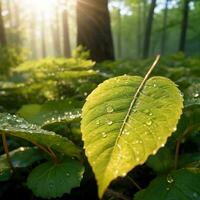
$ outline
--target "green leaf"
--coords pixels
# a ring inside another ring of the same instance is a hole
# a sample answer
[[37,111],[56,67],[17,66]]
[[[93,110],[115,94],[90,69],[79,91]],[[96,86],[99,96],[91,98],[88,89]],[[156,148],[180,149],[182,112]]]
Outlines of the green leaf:
[[54,101],[48,102],[42,105],[35,104],[25,105],[18,111],[18,114],[29,122],[43,126],[45,126],[59,122],[70,122],[72,121],[80,118],[81,112],[82,103],[77,101],[73,99],[66,99],[68,100],[64,100]]
[[173,166],[173,161],[174,159],[170,151],[167,147],[166,147],[159,149],[159,151],[155,154],[157,155],[152,155],[148,158],[147,163],[147,165],[153,169],[153,170],[159,174],[160,173],[165,173],[169,171]]
[[198,200],[200,197],[200,170],[198,169],[182,169],[180,170],[174,171],[172,172],[168,175],[159,177],[152,181],[149,186],[145,189],[137,193],[134,199],[135,200],[152,200],[156,199],[163,200],[194,200]]
[[42,129],[38,126],[33,124],[31,124],[24,120],[23,118],[17,117],[15,115],[11,115],[6,113],[0,113],[0,134],[3,133],[15,136],[29,141],[35,143],[48,147],[49,147],[57,151],[65,154],[69,156],[74,156],[79,157],[80,155],[80,151],[78,147],[76,145],[66,138],[56,134],[53,132],[47,131]]
[[70,159],[66,159],[64,162],[56,164],[52,162],[47,162],[35,168],[30,174],[28,178],[27,183],[28,186],[33,192],[36,196],[44,198],[53,198],[60,197],[65,193],[70,193],[71,189],[79,186],[83,175],[84,169],[84,168],[78,161]]
[[110,79],[101,84],[88,96],[87,101],[83,108],[81,127],[86,154],[95,174],[99,190],[99,196],[101,197],[111,181],[119,176],[124,176],[134,167],[145,162],[149,155],[155,154],[160,147],[164,146],[168,138],[175,128],[182,112],[183,102],[182,96],[174,83],[168,79],[163,77],[154,77],[149,79],[142,88],[138,91],[143,79],[142,77],[134,76],[122,76]]
[[[44,157],[43,156],[41,153],[41,151],[34,147],[21,147],[19,148],[14,150],[10,152],[9,152],[12,164],[14,168],[24,168],[30,166],[35,162],[40,160]],[[5,154],[0,156],[0,181],[4,181],[8,180],[11,176],[12,172],[8,163],[6,155]]]
[[187,89],[184,97],[185,101],[184,103],[186,108],[187,107],[196,105],[200,105],[200,83],[195,83],[193,84]]

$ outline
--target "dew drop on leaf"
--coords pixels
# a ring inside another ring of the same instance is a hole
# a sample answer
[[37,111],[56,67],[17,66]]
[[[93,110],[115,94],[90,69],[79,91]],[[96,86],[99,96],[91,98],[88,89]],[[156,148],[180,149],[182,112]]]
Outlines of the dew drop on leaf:
[[152,124],[152,120],[151,122],[150,120],[145,123],[149,126]]
[[104,138],[108,137],[107,136],[107,135],[104,131],[102,134],[103,139]]
[[112,125],[113,123],[113,122],[109,120],[110,121],[107,121],[108,126],[109,125]]
[[109,106],[106,107],[107,114],[108,113],[112,113],[114,111],[113,107],[109,105]]
[[196,93],[194,95],[195,98],[199,97],[199,95],[200,94]]
[[168,175],[167,178],[167,182],[171,184],[172,182],[173,184],[174,180],[172,176],[170,175]]

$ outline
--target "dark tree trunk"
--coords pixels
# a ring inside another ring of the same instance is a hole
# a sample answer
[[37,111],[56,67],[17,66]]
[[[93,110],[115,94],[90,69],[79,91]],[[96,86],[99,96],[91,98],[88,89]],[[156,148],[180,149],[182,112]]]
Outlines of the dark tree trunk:
[[46,48],[45,33],[45,18],[44,13],[42,13],[41,28],[41,35],[42,49],[42,56],[43,58],[46,57]]
[[164,15],[163,20],[163,32],[161,42],[161,55],[163,55],[165,51],[166,37],[167,29],[167,25],[168,11],[168,6],[169,0],[166,0],[165,5]]
[[69,31],[68,17],[68,13],[67,9],[64,9],[63,12],[63,42],[64,40],[63,48],[64,46],[63,52],[65,57],[68,58],[71,56],[71,50],[70,46]]
[[2,4],[0,0],[0,45],[2,46],[6,46],[7,44],[6,36],[5,31],[4,22],[2,14]]
[[184,0],[183,14],[181,26],[181,31],[180,40],[179,47],[179,51],[185,52],[186,37],[187,33],[188,24],[189,12],[189,4],[190,0]]
[[154,11],[156,4],[156,0],[151,0],[151,4],[149,12],[147,21],[146,22],[146,27],[144,37],[143,55],[143,58],[147,58],[149,56],[149,52],[150,46],[151,36],[153,21],[154,15]]
[[117,57],[120,58],[121,58],[122,49],[121,40],[121,12],[119,11],[121,11],[118,7],[117,12],[117,22],[118,26],[117,31]]
[[141,27],[141,3],[140,2],[142,1],[138,0],[138,18],[137,33],[137,39],[136,37],[137,41],[136,39],[137,43],[137,55],[139,59],[141,55],[141,34],[142,36]]
[[110,17],[108,9],[108,0],[78,0],[77,5],[77,15],[78,33],[77,44],[85,46],[89,51],[90,49],[91,57],[92,59],[98,62],[105,60],[113,60],[114,58],[114,53],[112,36],[110,22]]

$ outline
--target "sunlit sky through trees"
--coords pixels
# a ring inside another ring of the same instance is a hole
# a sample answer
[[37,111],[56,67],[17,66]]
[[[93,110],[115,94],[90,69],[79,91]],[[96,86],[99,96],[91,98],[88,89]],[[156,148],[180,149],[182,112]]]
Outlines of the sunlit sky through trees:
[[[77,34],[76,11],[76,4],[77,0],[2,0],[2,14],[4,18],[4,23],[6,30],[6,34],[11,45],[15,43],[21,47],[27,48],[30,53],[29,58],[40,58],[45,56],[54,56],[63,55],[64,32],[63,27],[63,11],[67,9],[67,19],[69,34],[70,50],[73,50],[76,46]],[[113,38],[116,49],[118,39],[118,36],[122,35],[121,41],[122,45],[121,47],[123,52],[126,52],[121,57],[128,56],[128,51],[131,54],[136,56],[136,48],[132,48],[127,51],[130,46],[130,44],[135,45],[137,44],[137,39],[135,36],[135,32],[137,32],[138,9],[138,1],[124,0],[109,0],[109,8],[111,17]],[[170,0],[167,8],[172,11],[169,17],[168,22],[175,26],[170,26],[170,31],[176,32],[175,36],[169,35],[172,39],[178,41],[177,30],[180,31],[179,27],[181,22],[181,17],[180,0]],[[152,51],[156,52],[156,50],[159,46],[159,42],[156,34],[161,34],[163,14],[165,9],[165,0],[157,0],[157,5],[155,9],[155,14],[159,17],[155,17],[154,32],[152,41],[155,41]],[[195,9],[195,5],[194,1],[190,1],[190,10]],[[115,11],[120,10],[121,22]],[[148,11],[148,5],[146,9],[141,11],[147,15]],[[19,40],[16,42],[13,38],[18,34]],[[171,52],[176,51],[172,47],[176,45],[173,45],[170,50]],[[146,24],[143,19],[141,27]],[[194,19],[196,20],[195,14],[198,10],[194,12]],[[195,32],[191,33],[192,37]],[[134,33],[130,35],[130,31]],[[57,42],[59,45],[55,47]],[[42,50],[43,46],[46,48]],[[144,29],[140,30],[144,32]],[[61,54],[59,53],[59,47]],[[119,28],[121,29],[119,33]]]

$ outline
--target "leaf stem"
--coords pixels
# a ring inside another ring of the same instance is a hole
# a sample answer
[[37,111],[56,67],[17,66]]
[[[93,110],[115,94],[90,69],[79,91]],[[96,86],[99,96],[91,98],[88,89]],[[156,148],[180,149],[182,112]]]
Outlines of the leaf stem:
[[8,144],[6,138],[6,136],[3,132],[2,134],[2,139],[4,151],[5,151],[8,163],[12,171],[14,172],[14,167],[11,160],[9,152]]
[[48,150],[51,154],[53,159],[57,164],[58,162],[58,160],[56,155],[50,147],[48,147]]
[[140,92],[144,86],[146,82],[153,70],[156,66],[160,59],[160,55],[157,55],[157,56],[155,60],[145,76],[143,80],[137,90],[134,96],[129,108],[124,120],[120,130],[120,134],[118,137],[119,139],[119,136],[121,135],[123,131],[127,121],[128,121],[131,111],[137,99]]
[[177,169],[178,165],[178,159],[180,150],[180,146],[182,141],[187,135],[190,131],[192,129],[196,126],[194,125],[195,126],[191,126],[186,129],[181,136],[177,139],[176,146],[175,154],[174,163],[174,168]]
[[55,154],[54,153],[52,154],[53,151],[52,150],[50,151],[48,146],[48,149],[47,149],[41,145],[35,142],[31,141],[33,144],[48,154],[56,164],[58,161],[56,156],[54,156]]
[[139,190],[143,190],[142,189],[138,184],[138,183],[135,182],[131,177],[127,175],[127,177],[132,184]]

